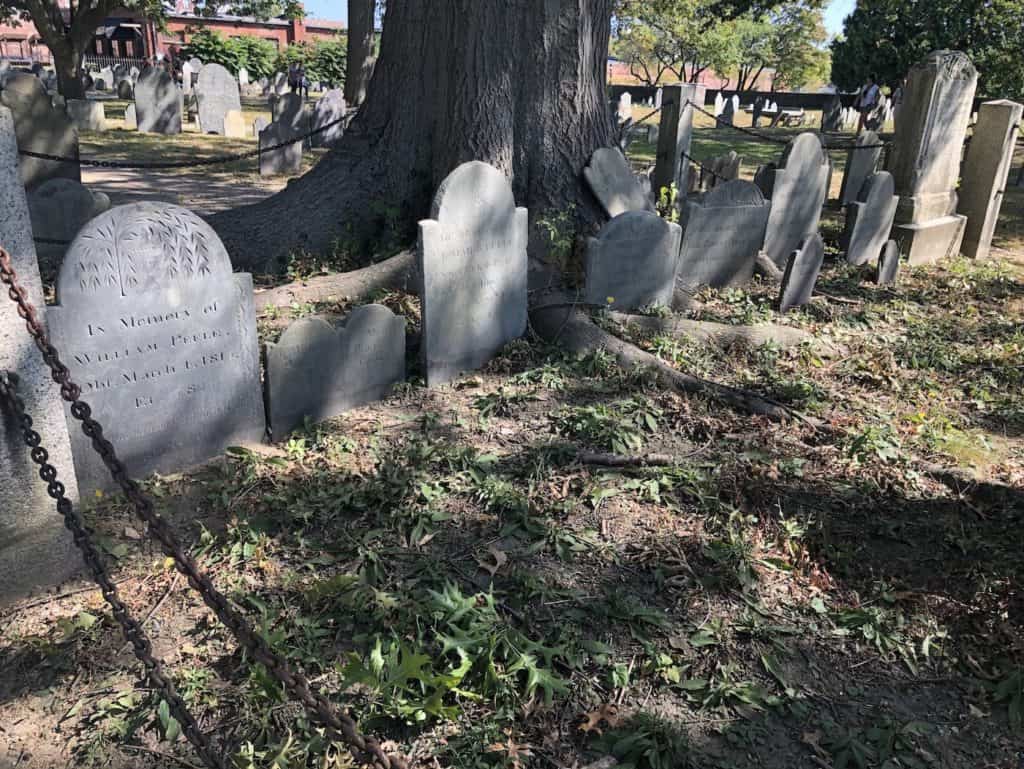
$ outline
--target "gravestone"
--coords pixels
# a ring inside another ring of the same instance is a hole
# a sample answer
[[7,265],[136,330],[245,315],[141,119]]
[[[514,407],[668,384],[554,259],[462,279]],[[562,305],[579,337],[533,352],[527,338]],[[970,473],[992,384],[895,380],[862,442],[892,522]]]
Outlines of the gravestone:
[[[660,126],[655,169],[652,180],[655,197],[659,197],[662,190],[675,184],[677,191],[689,190],[690,163],[686,158],[690,151],[693,127],[694,104],[703,105],[705,98],[705,89],[703,85],[685,84],[664,87]],[[681,210],[685,195],[681,194],[677,196],[676,210]]]
[[182,64],[182,81],[181,85],[183,94],[190,94],[193,89],[193,75],[198,75],[193,69],[190,61],[187,61]]
[[773,161],[760,166],[754,172],[753,183],[759,188],[766,199],[770,199],[772,195],[775,178],[778,167]]
[[882,248],[889,239],[895,214],[898,199],[895,195],[895,186],[893,178],[888,172],[883,171],[872,175],[863,184],[857,201],[847,207],[845,226],[840,243],[841,250],[845,252],[848,264],[861,265],[878,258]]
[[713,158],[706,166],[700,169],[700,187],[704,189],[712,189],[721,184],[738,178],[740,167],[742,161],[735,151],[730,151],[724,155]]
[[756,185],[742,180],[732,180],[719,185],[714,189],[688,201],[682,223],[683,231],[679,267],[677,277],[679,284],[688,288],[738,286],[746,284],[753,275],[757,255],[763,245],[770,205]]
[[877,133],[865,129],[856,139],[853,146],[848,152],[840,193],[840,204],[846,206],[856,201],[861,188],[868,177],[876,171],[882,151],[881,141]]
[[296,138],[293,131],[273,121],[259,133],[259,172],[261,176],[284,175],[297,175],[301,172],[302,158],[302,141],[289,141]]
[[60,265],[70,243],[86,223],[110,208],[110,199],[105,193],[91,191],[80,182],[62,178],[48,180],[32,190],[27,197],[33,234],[38,240],[36,248],[40,263],[53,267]]
[[238,83],[227,69],[215,62],[203,66],[196,85],[199,124],[203,133],[224,135],[224,116],[228,110],[241,110],[240,95]]
[[817,135],[807,132],[796,136],[787,146],[783,154],[780,167],[775,171],[771,186],[771,206],[764,249],[777,267],[784,267],[793,251],[818,231],[820,216],[827,192],[829,169],[828,159]]
[[[78,159],[79,155],[78,132],[64,110],[54,106],[37,78],[29,74],[18,72],[8,77],[0,94],[0,105],[7,107],[12,113],[18,149]],[[59,162],[23,156],[19,156],[18,166],[21,180],[26,189],[32,189],[50,178],[66,178],[80,181],[80,166],[75,162]]]
[[716,125],[719,128],[734,126],[736,112],[733,98],[729,99],[725,100],[722,113]]
[[[0,409],[0,606],[20,600],[33,591],[54,586],[81,568],[81,559],[77,557],[70,536],[66,532],[23,441],[20,427],[5,409]],[[58,390],[13,303],[5,295],[0,305],[0,371],[14,372],[19,377],[18,392],[52,462],[73,500],[77,497],[77,484],[71,457],[69,437]],[[47,314],[24,190],[20,180],[14,121],[10,110],[0,105],[0,242],[7,251],[31,302],[45,323]]]
[[295,136],[301,135],[307,132],[307,121],[302,97],[296,93],[288,93],[279,97],[272,106],[272,120]]
[[113,81],[115,86],[119,86],[121,82],[128,81],[130,84],[132,81],[132,77],[130,69],[127,65],[120,64],[113,67]]
[[338,122],[346,116],[347,108],[343,92],[337,89],[333,89],[326,92],[315,104],[312,117],[312,129],[318,129],[329,124],[332,127],[311,136],[311,146],[332,148],[340,141],[344,134],[345,127],[343,123]]
[[180,134],[182,125],[182,98],[181,93],[167,72],[161,67],[146,67],[139,76],[135,90],[135,102],[138,131],[168,135]]
[[524,333],[527,321],[527,262],[528,210],[516,207],[510,183],[501,172],[480,161],[461,164],[442,182],[432,203],[431,218],[420,222],[417,254],[422,320],[422,368],[428,387],[442,384],[485,364],[506,344]]
[[653,104],[654,108],[660,110],[662,106],[663,100],[663,89],[659,87],[655,92]]
[[584,168],[583,174],[590,188],[609,216],[614,217],[628,211],[654,211],[654,206],[649,196],[644,194],[626,158],[617,148],[599,148],[593,155],[588,166]]
[[838,95],[833,94],[827,101],[823,107],[821,129],[823,131],[837,132],[842,130],[843,126],[843,110],[842,103]]
[[899,252],[897,244],[894,240],[889,240],[884,246],[877,265],[876,274],[876,284],[882,286],[891,286],[896,284],[898,278],[899,264]]
[[69,99],[66,103],[66,109],[71,120],[79,131],[106,131],[105,115],[102,103],[83,99]]
[[715,97],[713,111],[715,117],[721,117],[725,109],[725,100],[721,92],[717,92]]
[[136,108],[134,103],[126,106],[124,116],[124,128],[127,130],[137,130],[138,128]]
[[132,100],[134,97],[133,87],[131,81],[127,79],[122,79],[117,85],[117,95],[119,99],[128,100]]
[[629,211],[614,218],[604,225],[596,237],[588,239],[585,260],[586,278],[585,299],[588,304],[628,311],[653,305],[671,306],[679,260],[681,228],[649,211]]
[[911,69],[907,79],[901,111],[900,124],[889,163],[900,199],[894,232],[902,258],[913,264],[928,263],[959,252],[967,219],[956,213],[958,200],[955,189],[960,173],[961,155],[978,79],[978,74],[969,58],[961,52],[937,51]]
[[289,92],[289,88],[286,73],[276,73],[273,78],[271,85],[271,92],[278,95],[282,95]]
[[799,248],[790,254],[782,280],[779,303],[779,311],[785,313],[791,308],[803,306],[810,301],[824,258],[824,244],[820,234],[816,233],[801,243]]
[[253,136],[258,139],[259,135],[268,125],[268,123],[266,119],[262,117],[257,117],[253,122]]
[[967,217],[962,252],[970,258],[986,258],[990,255],[991,243],[999,215],[1019,133],[1023,107],[1019,103],[1006,100],[984,102],[981,106],[978,119],[963,167],[959,196],[958,212]]
[[245,138],[247,134],[244,118],[241,110],[229,110],[225,113],[224,120],[224,136],[231,138]]
[[108,90],[114,87],[114,73],[111,67],[105,67],[101,69],[96,77],[96,86],[97,90]]
[[632,98],[630,92],[623,92],[620,96],[618,101],[617,112],[618,121],[622,123],[632,119]]
[[248,70],[244,67],[240,67],[237,74],[237,78],[240,86],[244,86],[249,84],[250,80]]
[[278,441],[309,418],[315,424],[362,405],[386,398],[393,385],[405,379],[405,319],[381,305],[372,304],[356,308],[350,313],[342,327],[336,328],[322,318],[310,318],[297,321],[288,327],[277,343],[266,345],[266,381],[268,417],[274,439]]
[[[132,477],[180,471],[204,461],[237,443],[260,441],[265,431],[251,275],[233,274],[228,255],[215,232],[193,213],[176,205],[137,203],[116,207],[89,222],[71,245],[57,280],[58,306],[51,308],[51,326],[56,343],[90,407]],[[111,487],[111,478],[80,429],[71,436],[75,465],[84,494]]]

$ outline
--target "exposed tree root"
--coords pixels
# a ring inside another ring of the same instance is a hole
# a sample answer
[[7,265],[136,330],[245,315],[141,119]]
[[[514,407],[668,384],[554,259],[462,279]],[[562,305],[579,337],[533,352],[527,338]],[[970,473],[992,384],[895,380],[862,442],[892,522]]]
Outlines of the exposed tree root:
[[772,260],[764,251],[758,253],[755,264],[757,273],[771,280],[776,283],[781,283],[783,278],[784,273]]
[[672,455],[655,453],[644,455],[621,455],[602,453],[580,452],[575,459],[581,464],[615,468],[640,467],[662,467],[677,464],[677,460]]

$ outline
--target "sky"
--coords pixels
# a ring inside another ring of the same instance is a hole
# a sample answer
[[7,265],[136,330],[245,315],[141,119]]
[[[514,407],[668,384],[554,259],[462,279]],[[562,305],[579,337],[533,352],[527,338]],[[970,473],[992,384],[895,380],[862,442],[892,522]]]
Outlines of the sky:
[[825,22],[827,30],[830,35],[835,35],[842,32],[842,23],[845,17],[853,11],[857,0],[831,0],[825,12]]

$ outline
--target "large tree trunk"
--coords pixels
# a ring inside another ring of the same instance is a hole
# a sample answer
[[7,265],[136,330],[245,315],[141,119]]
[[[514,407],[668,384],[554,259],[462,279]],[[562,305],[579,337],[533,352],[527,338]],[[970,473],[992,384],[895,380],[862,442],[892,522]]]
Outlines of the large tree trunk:
[[345,97],[347,103],[351,105],[361,105],[365,99],[367,86],[373,67],[373,43],[376,0],[348,0],[348,28]]
[[217,214],[209,219],[226,245],[237,267],[265,272],[279,272],[288,254],[294,250],[325,251],[335,239],[361,245],[365,253],[373,253],[373,242],[387,226],[398,230],[387,235],[412,241],[416,222],[427,215],[435,186],[459,163],[476,159],[494,164],[511,178],[518,205],[528,206],[533,222],[551,211],[574,211],[578,220],[594,222],[599,216],[595,199],[580,184],[581,172],[595,149],[611,143],[611,128],[604,87],[613,0],[446,0],[388,0],[380,53],[365,102],[338,147],[287,189],[258,204]]
[[85,86],[83,80],[83,55],[73,50],[69,44],[55,48],[51,48],[55,72],[57,76],[59,93],[67,99],[80,99],[85,97]]

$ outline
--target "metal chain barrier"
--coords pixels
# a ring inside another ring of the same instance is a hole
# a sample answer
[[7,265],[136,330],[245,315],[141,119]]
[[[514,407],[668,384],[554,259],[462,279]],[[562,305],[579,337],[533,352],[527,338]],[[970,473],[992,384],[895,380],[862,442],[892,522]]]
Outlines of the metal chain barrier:
[[387,755],[376,739],[362,735],[353,717],[339,709],[323,694],[312,689],[307,679],[284,660],[215,587],[187,553],[166,521],[155,511],[152,501],[128,475],[113,446],[104,436],[102,426],[92,418],[90,407],[80,399],[81,388],[72,381],[70,372],[51,343],[24,288],[20,286],[9,254],[0,246],[0,281],[7,286],[10,299],[16,303],[18,311],[60,390],[62,398],[69,403],[72,416],[81,423],[83,431],[140,519],[147,524],[150,536],[158,542],[163,553],[172,558],[178,570],[254,661],[261,663],[292,698],[301,703],[314,721],[325,727],[331,737],[339,739],[349,747],[356,762],[384,769],[408,769],[404,759]]

